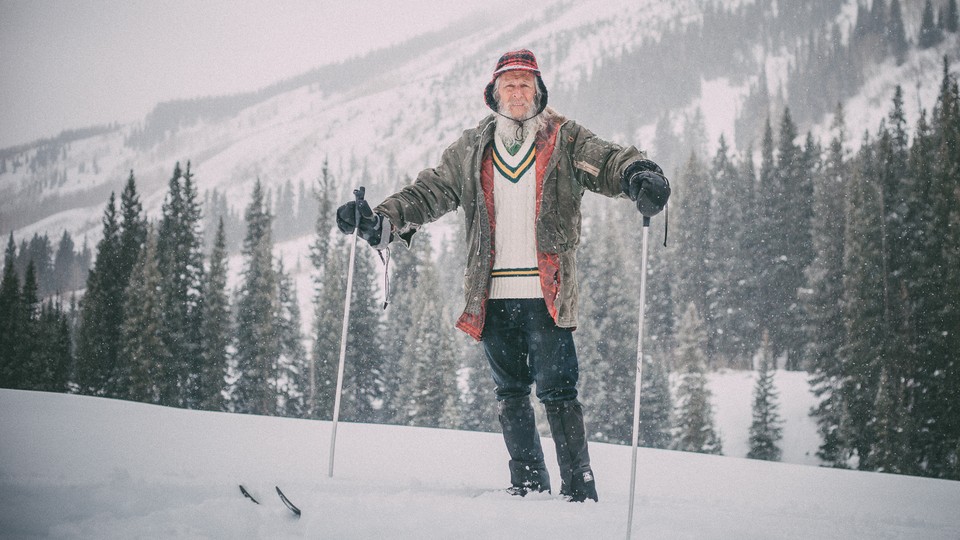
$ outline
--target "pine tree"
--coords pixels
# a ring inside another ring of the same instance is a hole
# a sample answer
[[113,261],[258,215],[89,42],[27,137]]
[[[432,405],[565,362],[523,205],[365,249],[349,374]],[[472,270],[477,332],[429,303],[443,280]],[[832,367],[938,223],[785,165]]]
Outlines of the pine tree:
[[75,289],[79,284],[74,279],[78,257],[75,251],[75,245],[72,238],[69,233],[65,230],[62,235],[54,258],[53,267],[53,282],[54,290],[58,293],[63,293]]
[[882,201],[876,182],[877,174],[874,148],[866,135],[858,158],[859,162],[851,180],[846,209],[847,223],[844,239],[844,285],[843,302],[845,318],[845,336],[840,355],[845,375],[842,390],[842,399],[846,409],[845,432],[840,435],[844,441],[845,453],[858,458],[858,467],[868,467],[871,448],[874,442],[874,402],[877,392],[879,369],[887,357],[886,328],[884,323],[883,284],[883,259],[881,225]]
[[777,308],[771,315],[772,322],[770,330],[775,355],[787,354],[787,369],[799,369],[804,342],[798,293],[804,285],[803,272],[814,258],[810,229],[812,221],[813,191],[812,175],[819,159],[818,150],[809,137],[804,151],[793,142],[796,137],[796,130],[788,108],[784,113],[780,128],[780,139],[776,169],[774,190],[779,196],[769,201],[772,220],[777,234],[778,244],[773,262],[773,290],[768,292],[776,294]]
[[765,335],[761,349],[758,376],[754,391],[753,412],[753,418],[749,433],[749,439],[750,449],[746,457],[752,459],[779,461],[781,457],[782,452],[778,444],[782,437],[782,420],[779,414],[778,394],[774,388],[774,372],[773,359],[769,351]]
[[919,396],[918,416],[923,420],[922,455],[930,476],[950,478],[956,474],[957,449],[960,444],[960,421],[956,417],[960,412],[960,363],[956,359],[956,352],[960,347],[960,334],[954,330],[960,326],[960,265],[960,207],[957,188],[960,184],[960,158],[957,151],[960,146],[960,92],[956,78],[951,75],[948,61],[944,57],[943,76],[939,96],[933,114],[933,162],[930,168],[928,226],[924,248],[927,273],[923,280],[926,302],[923,313],[917,315],[923,319],[918,325],[923,347],[923,372],[919,375],[925,384],[925,392]]
[[588,422],[596,440],[625,444],[631,440],[636,367],[640,261],[638,256],[630,257],[628,245],[639,246],[639,240],[625,235],[617,224],[640,219],[631,205],[608,205],[608,210],[599,221],[598,236],[591,238],[581,260],[593,262],[590,268],[584,268],[584,285],[582,313],[589,318],[590,330],[580,339],[581,363],[583,367],[583,401],[586,409],[605,412],[590,418]]
[[15,269],[16,251],[16,245],[11,231],[5,253],[3,276],[0,282],[0,387],[11,388],[14,382],[14,371],[16,367],[14,351],[19,338],[18,317],[20,310],[20,281]]
[[39,296],[45,296],[55,291],[53,280],[52,248],[49,238],[46,234],[42,235],[35,233],[28,244],[26,244],[26,249],[22,249],[20,254],[21,264],[24,271],[23,275],[25,278],[25,272],[28,265],[32,262],[34,266],[35,276],[37,283],[37,291]]
[[675,279],[672,295],[672,300],[677,311],[674,315],[677,320],[681,319],[684,310],[691,301],[697,305],[698,311],[706,309],[708,283],[704,274],[704,263],[710,256],[707,243],[710,227],[710,212],[712,192],[704,165],[695,155],[691,155],[676,188],[677,194],[676,204],[672,205],[675,210],[675,240],[672,245],[671,258],[675,266],[671,272]]
[[[335,385],[338,365],[331,359],[331,352],[338,349],[337,343],[339,327],[332,320],[337,309],[334,305],[336,294],[344,289],[339,288],[341,266],[334,261],[339,246],[330,240],[334,219],[332,197],[336,191],[334,179],[325,159],[321,174],[313,191],[316,206],[314,228],[315,237],[310,249],[310,258],[313,268],[313,297],[314,315],[312,333],[312,346],[309,373],[309,388],[307,398],[307,415],[315,418],[332,411]],[[342,314],[342,299],[340,310]]]
[[104,215],[102,237],[98,244],[94,267],[88,274],[86,291],[81,301],[76,340],[76,383],[81,393],[95,395],[107,395],[111,379],[115,376],[120,344],[120,328],[122,321],[123,292],[127,285],[126,280],[120,270],[120,227],[117,220],[115,195],[111,193]]
[[38,296],[39,287],[33,260],[30,260],[26,268],[23,286],[20,294],[19,311],[16,315],[17,341],[14,345],[13,354],[13,362],[9,382],[11,388],[28,389],[35,389],[39,383],[37,379],[42,369],[39,357],[40,333],[39,321],[40,309],[40,300]]
[[120,213],[120,238],[119,271],[121,276],[130,276],[140,257],[140,253],[146,241],[147,233],[147,223],[137,191],[133,171],[131,171],[121,196]]
[[146,243],[140,252],[126,291],[125,317],[121,329],[122,344],[121,361],[117,382],[121,397],[135,401],[158,404],[160,398],[159,369],[169,361],[169,353],[163,341],[162,330],[164,307],[161,291],[162,278],[157,261],[157,237],[148,225]]
[[705,305],[708,312],[710,353],[715,365],[730,367],[746,364],[754,344],[748,327],[745,307],[747,299],[744,288],[748,280],[752,279],[742,250],[745,245],[745,219],[752,187],[741,179],[738,171],[729,157],[725,138],[721,136],[718,149],[711,168],[711,184],[713,192],[710,211],[709,242],[710,264],[706,271],[710,284]]
[[32,389],[51,392],[66,392],[69,388],[69,372],[72,361],[70,327],[68,317],[64,311],[59,299],[50,299],[42,305],[39,317],[39,336],[36,350],[38,370]]
[[945,16],[946,17],[945,26],[946,30],[952,33],[956,33],[960,24],[960,12],[958,12],[958,7],[957,0],[948,0],[948,5]]
[[898,65],[901,65],[905,60],[906,55],[909,49],[909,44],[906,38],[906,34],[903,21],[901,8],[899,0],[892,0],[890,7],[890,14],[887,25],[886,35],[888,46]]
[[711,394],[707,387],[706,374],[706,359],[704,351],[706,340],[703,324],[695,304],[689,303],[678,328],[678,347],[676,353],[676,362],[680,369],[680,380],[676,399],[675,430],[672,447],[676,450],[712,454],[722,454],[722,443],[714,427],[712,407],[710,402]]
[[[435,272],[427,266],[423,274],[410,307],[414,314],[412,324],[408,327],[404,350],[400,362],[402,369],[395,383],[401,386],[398,396],[399,410],[395,419],[399,423],[409,425],[450,428],[458,427],[459,421],[457,374],[458,365],[449,315],[443,311],[440,304]],[[423,263],[430,264],[429,258]]]
[[277,362],[276,385],[280,401],[278,412],[285,416],[302,417],[306,412],[306,395],[305,390],[309,384],[309,377],[307,357],[301,333],[301,321],[296,288],[290,275],[285,271],[282,258],[276,272],[278,283],[278,299],[275,325],[277,329],[280,349],[280,355]]
[[313,346],[314,384],[313,416],[320,419],[332,419],[334,408],[339,365],[339,356],[347,273],[346,269],[347,259],[344,254],[346,242],[339,235],[329,242],[329,255],[325,257],[325,269],[315,283],[315,314],[313,332],[314,342]]
[[641,385],[641,398],[639,444],[644,447],[663,449],[669,448],[671,440],[671,416],[673,405],[671,398],[669,383],[669,373],[663,361],[655,361],[652,356],[645,355]]
[[228,370],[229,350],[232,336],[229,301],[226,290],[227,285],[228,263],[224,222],[222,216],[218,221],[217,229],[209,262],[208,270],[204,275],[203,295],[204,303],[202,338],[203,364],[199,374],[198,387],[200,398],[197,408],[220,411],[224,409],[223,391],[226,385],[226,378]]
[[773,327],[779,323],[774,317],[784,306],[783,291],[778,282],[779,270],[781,266],[780,253],[779,219],[776,211],[777,199],[782,199],[783,194],[776,171],[776,163],[774,153],[775,145],[772,126],[768,118],[765,126],[761,149],[761,167],[757,185],[756,210],[756,225],[753,229],[754,253],[753,257],[757,267],[754,295],[755,302],[754,313],[760,318],[757,322],[759,331],[773,333]]
[[178,162],[173,172],[164,204],[158,234],[158,261],[163,280],[161,288],[165,309],[162,332],[165,345],[170,354],[168,364],[161,369],[161,404],[194,408],[201,399],[197,383],[202,356],[201,351],[203,259],[200,230],[201,214],[188,162],[186,171],[182,173]]
[[[401,246],[391,248],[391,267],[393,274],[390,280],[390,292],[392,307],[387,310],[380,345],[383,351],[383,381],[406,381],[403,373],[416,368],[405,363],[410,338],[416,341],[423,329],[418,327],[425,323],[421,314],[423,295],[420,288],[426,286],[421,279],[431,264],[430,239],[428,231],[422,231],[417,234],[416,241],[408,248]],[[382,395],[384,416],[404,425],[410,421],[410,384],[387,384]],[[420,356],[416,364],[436,362],[436,356]],[[438,298],[440,291],[434,282],[429,295]],[[441,304],[434,301],[434,310],[439,314]]]
[[[377,405],[380,399],[384,382],[382,378],[382,355],[379,345],[378,334],[380,330],[380,304],[376,290],[377,274],[373,252],[362,240],[358,240],[355,264],[344,378],[341,419],[357,422],[373,422],[378,418]],[[344,285],[341,291],[347,290]]]
[[877,386],[876,409],[875,441],[865,468],[882,472],[899,473],[907,472],[909,466],[907,459],[910,453],[908,439],[910,431],[906,429],[903,384],[889,373],[888,366],[884,366],[881,370]]
[[943,38],[941,30],[937,26],[935,19],[931,0],[926,0],[924,5],[918,39],[918,46],[922,49],[930,48],[940,43]]
[[842,105],[838,105],[833,124],[834,132],[824,169],[815,179],[814,219],[812,229],[815,257],[806,271],[808,293],[804,302],[807,337],[804,362],[812,371],[811,384],[813,392],[821,400],[810,414],[816,417],[822,441],[818,454],[821,459],[829,463],[841,462],[838,429],[844,412],[840,388],[845,374],[837,356],[843,341],[843,311],[838,299],[842,294],[843,264],[843,235],[845,223],[843,202],[845,198],[845,183],[848,173],[845,150],[846,133]]
[[273,265],[272,246],[271,217],[266,207],[261,183],[258,179],[254,186],[251,201],[245,212],[247,231],[243,246],[244,266],[236,301],[236,325],[237,345],[234,357],[238,374],[233,397],[233,408],[236,412],[267,415],[275,415],[277,408],[276,379],[277,362],[280,354],[279,332],[275,315],[278,303],[278,279]]

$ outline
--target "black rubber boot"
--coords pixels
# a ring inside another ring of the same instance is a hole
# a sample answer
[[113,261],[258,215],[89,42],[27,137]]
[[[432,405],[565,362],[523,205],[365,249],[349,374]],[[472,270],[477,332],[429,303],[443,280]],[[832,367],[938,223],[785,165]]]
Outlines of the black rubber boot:
[[575,502],[582,502],[587,499],[598,500],[594,476],[591,470],[581,404],[576,399],[572,400],[545,404],[548,420],[555,443],[562,481],[560,493]]
[[528,396],[520,398],[510,398],[499,402],[498,414],[506,447],[511,458],[509,465],[511,477],[511,486],[508,490],[511,494],[523,496],[530,492],[550,492],[550,483],[544,460],[539,434],[536,428],[534,412]]

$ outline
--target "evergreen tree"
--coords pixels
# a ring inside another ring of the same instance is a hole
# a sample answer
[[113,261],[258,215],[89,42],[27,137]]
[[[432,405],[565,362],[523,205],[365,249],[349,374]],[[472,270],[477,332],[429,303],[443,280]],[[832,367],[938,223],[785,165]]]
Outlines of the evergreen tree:
[[15,269],[16,251],[16,245],[11,231],[6,248],[2,280],[0,284],[0,387],[11,388],[14,382],[14,370],[16,369],[15,348],[18,341],[19,332],[18,323],[20,310],[20,281]]
[[266,207],[261,183],[258,179],[254,186],[251,201],[245,212],[247,231],[243,246],[244,266],[241,275],[241,282],[235,303],[237,347],[234,357],[238,374],[233,399],[233,408],[236,412],[267,415],[276,414],[277,408],[276,378],[277,363],[280,353],[279,331],[275,315],[278,303],[278,280],[272,261],[272,246],[271,217]]
[[197,384],[202,356],[201,351],[203,259],[200,230],[201,214],[188,162],[186,171],[182,173],[178,162],[170,179],[158,233],[158,262],[163,279],[161,289],[165,306],[162,333],[165,346],[169,352],[169,362],[161,370],[161,404],[194,408],[202,398]]
[[203,365],[199,375],[198,388],[201,398],[197,406],[206,410],[224,410],[223,390],[226,384],[229,356],[228,346],[230,346],[232,333],[230,317],[230,308],[226,290],[227,285],[228,263],[224,222],[222,216],[219,220],[207,271],[204,276],[203,294],[204,302],[202,337]]
[[671,414],[673,406],[671,398],[669,383],[669,373],[663,361],[655,361],[651,356],[645,355],[641,385],[641,398],[639,444],[644,447],[663,449],[669,448],[671,441]]
[[774,387],[774,374],[773,359],[769,351],[765,335],[761,350],[758,376],[754,392],[754,398],[752,410],[752,421],[749,432],[749,439],[750,449],[746,457],[752,459],[779,461],[781,457],[782,452],[778,444],[782,437],[782,420],[779,414],[778,395]]
[[674,315],[678,321],[682,316],[682,312],[691,301],[697,305],[698,311],[706,309],[708,282],[706,278],[704,262],[710,257],[707,241],[710,228],[710,212],[712,191],[708,186],[708,175],[703,164],[695,155],[691,155],[679,180],[677,188],[676,202],[673,206],[676,214],[676,231],[671,256],[675,266],[671,273],[675,278],[672,294],[672,300],[677,311]]
[[757,184],[756,211],[756,225],[754,229],[754,258],[757,269],[755,280],[755,315],[761,318],[757,321],[759,331],[771,333],[772,326],[779,324],[774,317],[784,306],[783,291],[778,282],[779,269],[782,265],[779,250],[780,239],[776,209],[777,199],[784,197],[776,170],[774,151],[775,145],[772,126],[768,118],[765,125],[761,148],[761,166]]
[[819,150],[809,135],[803,150],[793,142],[796,137],[795,127],[788,108],[784,113],[781,124],[777,168],[777,191],[783,195],[772,201],[772,210],[780,241],[774,272],[780,303],[771,330],[771,337],[775,338],[774,351],[787,354],[786,368],[795,370],[801,368],[800,362],[805,341],[802,330],[802,310],[799,303],[798,294],[805,284],[803,273],[813,259],[813,249],[810,228],[812,223],[813,191],[813,177],[819,162]]
[[39,333],[36,350],[38,370],[32,389],[51,392],[66,392],[69,388],[69,372],[72,361],[70,323],[59,299],[49,299],[41,308],[39,319]]
[[[378,334],[381,328],[379,320],[381,311],[376,289],[377,277],[374,254],[362,240],[358,240],[355,264],[344,376],[341,418],[348,421],[361,422],[372,422],[377,420],[379,412],[377,406],[380,400],[384,382],[382,378],[382,355],[379,345]],[[345,285],[340,291],[346,291]]]
[[960,444],[960,405],[960,364],[956,360],[956,351],[960,349],[960,333],[954,330],[960,326],[960,257],[960,203],[957,196],[960,179],[960,158],[957,151],[960,146],[960,92],[956,78],[950,74],[949,62],[944,57],[943,76],[940,92],[933,115],[934,144],[929,193],[928,227],[924,244],[926,269],[929,273],[924,276],[924,297],[928,299],[918,327],[923,345],[923,372],[918,376],[924,381],[925,392],[919,396],[919,414],[925,431],[922,435],[923,458],[930,476],[956,478],[957,449]]
[[[404,384],[387,384],[382,395],[384,416],[401,424],[416,422],[411,416],[411,411],[415,411],[416,394],[407,377],[412,370],[421,371],[420,365],[427,364],[426,369],[436,369],[431,365],[439,359],[435,356],[409,356],[407,349],[420,339],[420,333],[426,331],[420,325],[425,324],[424,315],[420,313],[423,294],[420,287],[428,287],[422,281],[424,275],[432,265],[429,232],[421,231],[409,249],[402,247],[391,248],[391,266],[393,274],[390,280],[390,292],[392,307],[387,310],[381,341],[383,353],[383,381],[404,381]],[[433,289],[428,294],[438,299],[440,292],[435,280],[428,285]],[[443,303],[435,301],[433,308],[438,317]],[[415,365],[407,364],[406,359],[412,359]],[[433,325],[442,325],[438,319]],[[430,328],[433,333],[438,328]]]
[[958,25],[960,25],[960,12],[958,12],[958,5],[957,0],[948,0],[948,5],[945,16],[946,17],[945,28],[948,32],[955,33],[958,31]]
[[69,233],[65,230],[62,235],[54,258],[53,267],[53,282],[54,290],[59,293],[63,293],[69,290],[72,290],[79,284],[74,281],[75,267],[77,263],[77,256],[74,243]]
[[[890,7],[890,14],[887,25],[886,36],[888,45],[891,53],[896,60],[897,65],[901,65],[904,61],[909,48],[903,21],[901,8],[899,0],[892,0]],[[955,2],[955,0],[950,1]]]
[[838,356],[843,340],[843,311],[838,299],[842,296],[843,263],[843,242],[837,239],[842,238],[845,226],[843,202],[845,198],[845,183],[848,173],[844,144],[846,136],[842,105],[838,105],[833,124],[833,135],[824,169],[815,179],[814,219],[812,229],[815,257],[806,271],[808,293],[804,303],[807,337],[805,363],[812,371],[811,384],[813,392],[821,400],[810,414],[816,417],[822,442],[817,455],[828,464],[842,461],[839,454],[841,442],[837,440],[841,417],[844,413],[840,388],[844,375]]
[[905,472],[909,465],[906,459],[910,454],[908,439],[910,431],[904,429],[906,425],[903,385],[897,380],[890,376],[888,366],[881,368],[877,389],[876,403],[876,420],[874,445],[869,456],[869,460],[864,468],[881,472],[900,473]]
[[38,384],[37,378],[42,368],[39,357],[40,333],[39,325],[40,303],[38,295],[39,288],[34,265],[31,259],[27,266],[19,303],[19,312],[15,314],[16,320],[14,324],[17,329],[17,339],[13,349],[13,361],[8,372],[10,376],[9,383],[11,388],[26,389],[34,389]]
[[745,220],[752,187],[740,178],[739,172],[728,155],[729,149],[722,135],[710,172],[713,195],[710,212],[709,243],[710,264],[706,271],[710,284],[708,289],[705,307],[709,315],[709,349],[714,365],[733,367],[746,365],[753,347],[745,309],[747,298],[743,287],[752,276],[742,251],[745,244]]
[[126,291],[125,317],[121,329],[122,344],[121,365],[118,376],[119,396],[135,401],[158,404],[160,398],[159,369],[169,361],[169,353],[162,338],[162,328],[164,308],[161,286],[162,280],[157,259],[157,236],[148,225],[146,243],[140,252]]
[[706,337],[701,319],[695,304],[689,303],[678,328],[678,343],[676,362],[680,369],[680,380],[676,399],[675,430],[672,448],[676,450],[712,454],[722,454],[721,440],[714,427],[712,407],[710,402],[711,394],[707,387],[706,372],[706,358],[704,352]]
[[25,278],[27,265],[32,262],[34,266],[35,276],[37,284],[37,292],[39,296],[45,296],[55,291],[53,273],[52,255],[53,251],[49,238],[46,234],[42,235],[35,233],[28,244],[25,244],[19,255],[19,263],[23,270],[23,277]]
[[133,171],[131,171],[121,197],[120,212],[121,216],[120,225],[120,252],[119,271],[121,276],[130,276],[140,256],[141,251],[146,241],[148,226],[137,191]]
[[[341,235],[331,238],[326,224],[323,235],[329,239],[329,252],[324,256],[325,268],[319,279],[315,277],[315,305],[313,357],[314,387],[313,416],[320,419],[332,419],[335,402],[336,386],[338,377],[340,344],[347,273],[346,243]],[[318,229],[321,227],[318,218]]]
[[627,205],[611,205],[598,224],[599,236],[591,237],[581,260],[592,262],[582,270],[584,287],[582,313],[589,318],[591,328],[580,341],[583,371],[583,397],[585,409],[602,412],[590,418],[589,423],[593,439],[624,444],[631,440],[636,367],[640,262],[638,257],[629,257],[628,245],[639,246],[639,240],[625,236],[616,224],[638,219],[635,209]]
[[[394,379],[401,387],[398,397],[400,409],[396,419],[400,424],[434,427],[454,428],[459,426],[458,410],[459,391],[457,385],[458,358],[455,351],[449,314],[445,313],[440,304],[435,272],[427,266],[418,285],[415,298],[410,307],[414,313],[413,324],[408,327],[406,342],[400,362],[402,368],[399,379]],[[424,263],[430,264],[429,257]]]
[[922,49],[930,48],[939,44],[943,38],[941,30],[937,26],[935,19],[931,0],[926,0],[924,6],[921,19],[921,24],[918,39],[918,46]]
[[[476,431],[498,432],[500,428],[497,418],[497,403],[494,393],[494,385],[490,372],[489,364],[481,346],[463,332],[455,331],[453,335],[455,350],[459,351],[460,361],[459,380],[462,384],[459,405],[460,411],[458,415],[461,429]],[[444,305],[454,314],[462,307],[462,271],[466,263],[466,253],[462,248],[460,239],[466,237],[465,224],[462,220],[457,220],[455,230],[450,239],[441,243],[441,250],[435,267],[438,275],[440,296]]]
[[[340,286],[341,265],[331,260],[337,256],[339,245],[331,240],[334,218],[332,197],[336,192],[334,179],[325,159],[321,174],[313,191],[316,206],[314,227],[315,237],[310,249],[310,259],[314,269],[312,276],[314,316],[312,334],[312,347],[309,371],[309,386],[307,398],[307,414],[312,417],[319,417],[333,410],[333,401],[338,365],[331,357],[333,351],[338,350],[339,334],[334,335],[339,329],[334,320],[336,296],[343,290]],[[342,313],[342,299],[339,306]]]
[[117,219],[115,194],[111,193],[104,215],[102,237],[98,244],[94,267],[88,274],[86,291],[81,301],[76,340],[76,381],[78,389],[82,394],[103,395],[108,394],[108,387],[117,367],[120,344],[120,327],[123,320],[123,292],[126,287],[129,276],[122,276],[120,268],[120,227]]
[[301,417],[306,413],[306,388],[309,384],[309,369],[301,332],[300,310],[298,305],[296,288],[290,275],[285,271],[282,258],[276,272],[278,283],[278,299],[275,325],[277,329],[280,349],[280,355],[277,362],[276,384],[279,400],[278,413],[286,416]]
[[844,441],[845,454],[858,457],[858,467],[868,467],[870,453],[874,440],[874,401],[876,397],[879,367],[884,364],[887,356],[886,329],[884,322],[883,285],[884,279],[881,225],[882,203],[876,183],[877,174],[874,148],[866,135],[859,156],[859,164],[852,177],[848,193],[846,213],[846,229],[844,237],[844,287],[843,302],[845,317],[845,336],[840,355],[845,375],[842,390],[842,399],[847,412],[845,432],[840,435]]

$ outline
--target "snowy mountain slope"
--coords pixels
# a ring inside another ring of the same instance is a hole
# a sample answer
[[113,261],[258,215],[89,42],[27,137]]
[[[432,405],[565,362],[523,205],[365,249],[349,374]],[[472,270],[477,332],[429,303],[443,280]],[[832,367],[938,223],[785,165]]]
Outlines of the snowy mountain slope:
[[[183,410],[79,396],[0,390],[0,534],[5,538],[509,538],[616,538],[625,535],[630,463],[630,447],[596,444],[590,448],[600,491],[600,503],[575,505],[547,495],[519,499],[491,491],[508,482],[500,435],[417,428],[340,423],[334,477],[327,477],[330,423]],[[886,538],[955,539],[960,531],[960,482],[834,470],[683,453],[640,449],[633,534],[637,538],[770,538],[867,539]],[[303,518],[294,520],[272,491],[279,484],[303,511]],[[243,498],[236,484],[243,482],[264,503],[258,507]],[[544,441],[552,478],[558,479],[551,441]]]
[[[27,212],[26,223],[17,218],[17,236],[63,228],[76,237],[87,236],[93,244],[99,235],[99,219],[109,191],[119,189],[132,168],[136,176],[147,213],[157,216],[174,162],[191,160],[200,192],[216,188],[227,191],[228,198],[237,208],[243,205],[257,176],[270,188],[288,180],[313,182],[326,158],[343,185],[357,183],[365,161],[371,181],[370,198],[378,198],[401,181],[398,175],[411,174],[434,161],[448,142],[487,113],[481,95],[495,57],[508,47],[527,46],[538,50],[548,86],[558,91],[595,65],[654,36],[664,28],[696,17],[699,7],[691,0],[669,4],[650,0],[633,4],[597,2],[553,3],[511,26],[479,21],[473,32],[400,64],[378,66],[377,75],[346,91],[325,93],[312,86],[301,87],[256,104],[227,119],[184,127],[171,137],[147,151],[136,151],[123,143],[139,126],[121,126],[118,130],[70,144],[64,156],[53,165],[33,173],[23,167],[0,175],[0,192],[5,202],[0,215]],[[49,187],[56,175],[65,176],[61,186]],[[394,170],[387,179],[389,157],[395,158]],[[69,217],[57,215],[72,211]]]
[[[109,191],[118,191],[133,169],[147,214],[157,217],[175,161],[191,161],[199,191],[224,190],[232,206],[242,209],[257,178],[273,189],[287,181],[312,183],[328,159],[345,195],[348,186],[366,182],[371,200],[379,198],[402,183],[404,177],[434,163],[443,148],[463,130],[488,113],[480,96],[495,57],[508,47],[527,46],[538,52],[548,87],[554,96],[574,95],[577,85],[596,69],[668,30],[702,19],[702,4],[691,0],[669,3],[652,0],[628,3],[595,1],[553,2],[541,7],[511,25],[502,24],[503,18],[486,17],[423,53],[394,56],[388,65],[378,65],[348,90],[324,91],[321,84],[309,84],[274,96],[246,108],[234,116],[185,126],[148,150],[138,150],[124,144],[144,124],[124,125],[113,131],[68,143],[53,163],[33,171],[24,165],[13,171],[14,160],[24,164],[39,150],[35,147],[7,161],[7,171],[0,174],[0,232],[14,230],[19,239],[46,232],[54,237],[64,230],[95,245],[100,233],[100,217]],[[879,65],[861,93],[847,102],[849,132],[857,145],[863,130],[873,131],[887,109],[894,84],[903,84],[910,125],[915,121],[920,106],[931,109],[940,75],[940,60],[945,53],[956,57],[957,37],[951,36],[937,48],[911,54],[903,66]],[[736,82],[720,77],[701,80],[701,95],[672,115],[678,127],[698,108],[703,112],[710,146],[723,134],[733,144],[733,121],[754,77]],[[753,56],[765,62],[772,92],[782,85],[795,52],[790,46],[768,51],[758,45]],[[622,136],[647,149],[653,145],[654,119]],[[844,33],[849,30],[857,4],[851,0],[845,3],[836,20]],[[909,1],[904,9],[909,32],[914,32],[919,8]],[[812,128],[817,136],[825,137],[831,118]],[[745,2],[730,1],[721,3],[729,8]]]

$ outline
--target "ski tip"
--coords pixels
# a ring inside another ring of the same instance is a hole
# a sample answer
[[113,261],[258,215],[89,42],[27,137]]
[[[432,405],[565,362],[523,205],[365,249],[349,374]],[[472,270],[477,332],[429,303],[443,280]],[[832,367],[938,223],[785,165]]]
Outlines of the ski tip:
[[260,504],[246,489],[242,484],[241,485],[240,483],[239,488],[244,497],[245,497],[249,499],[256,504]]
[[279,487],[280,486],[275,486],[276,491],[278,495],[282,501],[293,514],[299,519],[301,516],[301,510],[290,501],[285,495]]

